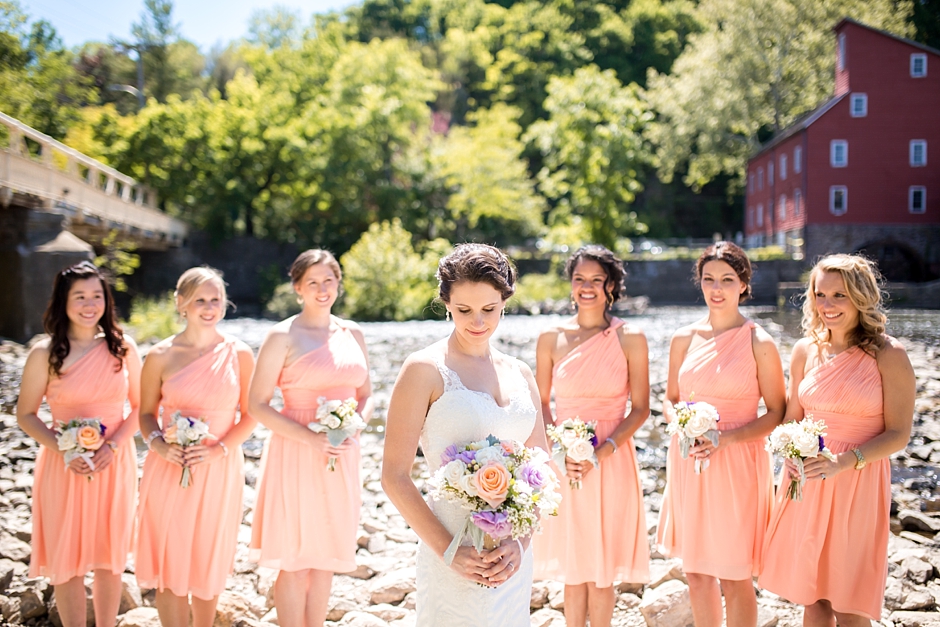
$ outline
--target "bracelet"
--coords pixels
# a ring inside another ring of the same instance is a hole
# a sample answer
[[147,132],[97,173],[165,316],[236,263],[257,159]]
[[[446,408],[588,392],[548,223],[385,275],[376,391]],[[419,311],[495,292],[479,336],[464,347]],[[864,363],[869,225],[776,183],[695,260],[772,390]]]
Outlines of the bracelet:
[[856,458],[856,462],[854,466],[855,470],[861,470],[867,465],[867,461],[862,453],[859,448],[853,448],[852,451]]
[[617,452],[619,447],[618,446],[616,442],[610,437],[609,437],[604,441],[611,444],[614,450],[613,452],[615,453]]
[[158,430],[153,430],[148,436],[144,438],[144,441],[148,448],[148,449],[152,449],[151,445],[154,439],[162,436],[162,431]]
[[107,440],[105,443],[110,447],[113,452],[116,452],[118,449],[118,445],[112,440]]
[[222,448],[223,452],[223,457],[227,457],[229,453],[229,451],[227,447],[223,441],[219,440],[218,445]]

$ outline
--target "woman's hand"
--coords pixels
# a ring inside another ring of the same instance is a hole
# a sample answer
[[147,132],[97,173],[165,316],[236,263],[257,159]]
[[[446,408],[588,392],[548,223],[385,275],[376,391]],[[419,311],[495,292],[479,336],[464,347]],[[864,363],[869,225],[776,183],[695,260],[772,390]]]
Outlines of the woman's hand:
[[191,468],[203,463],[209,463],[225,456],[225,452],[223,448],[216,443],[211,445],[201,444],[188,446],[182,449],[183,459],[183,465]]
[[457,549],[450,567],[464,578],[485,586],[492,586],[491,582],[482,574],[491,569],[491,564],[485,559],[492,551],[484,551],[479,554],[473,546],[462,546]]
[[185,466],[185,455],[183,447],[177,444],[169,444],[164,441],[162,437],[157,437],[150,444],[151,450],[168,462],[182,467]]
[[346,451],[358,445],[358,441],[354,438],[346,438],[341,444],[334,446],[330,444],[326,433],[317,433],[310,431],[311,435],[310,442],[313,448],[328,457],[338,458]]
[[[833,477],[838,474],[850,468],[854,468],[856,457],[851,452],[847,455],[843,453],[836,457],[836,461],[832,461],[820,455],[815,458],[808,458],[804,460],[804,473],[807,480],[822,480]],[[789,458],[786,462],[791,475],[795,479],[799,478],[799,471]],[[788,467],[792,465],[792,470]]]
[[590,461],[577,462],[568,457],[565,458],[566,471],[570,481],[581,481],[590,471],[594,469],[594,464]]
[[690,447],[689,453],[690,457],[704,461],[714,454],[721,446],[723,442],[719,435],[718,445],[713,444],[711,440],[707,438],[701,438],[697,439],[694,445]]
[[93,473],[98,473],[102,471],[114,461],[115,453],[109,445],[105,443],[96,451],[92,458],[92,462],[94,466]]
[[86,460],[80,457],[77,457],[70,462],[69,461],[68,467],[71,471],[79,475],[87,476],[92,474],[91,467],[87,464]]
[[489,568],[481,574],[488,581],[490,586],[495,587],[500,585],[517,573],[522,563],[523,556],[521,552],[519,542],[511,538],[503,539],[500,546],[495,549],[484,554],[483,560],[489,564]]

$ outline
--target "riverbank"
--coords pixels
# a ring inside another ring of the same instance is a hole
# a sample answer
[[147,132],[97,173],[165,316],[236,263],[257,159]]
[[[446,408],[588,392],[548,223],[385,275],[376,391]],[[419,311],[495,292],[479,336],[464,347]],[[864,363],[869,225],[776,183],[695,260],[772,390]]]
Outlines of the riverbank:
[[[890,330],[906,342],[918,378],[914,433],[908,448],[892,459],[892,527],[890,576],[882,623],[911,626],[932,618],[940,625],[940,580],[936,578],[940,565],[940,491],[937,487],[940,453],[940,312],[893,312]],[[356,572],[335,577],[329,624],[404,627],[413,623],[415,536],[381,490],[380,479],[383,422],[390,392],[403,357],[450,332],[446,322],[364,323],[376,399],[376,418],[363,438],[362,489],[363,501]],[[25,578],[31,532],[29,509],[36,444],[18,430],[12,412],[26,348],[6,341],[0,345],[0,605],[4,622],[38,625],[57,624],[50,586]],[[701,316],[703,310],[691,308],[657,308],[628,321],[643,327],[649,339],[653,414],[636,436],[650,537],[652,542],[664,485],[665,451],[663,447],[662,397],[665,384],[669,338],[672,330]],[[247,472],[245,509],[234,573],[220,605],[218,627],[252,627],[276,622],[271,589],[275,572],[254,566],[246,557],[264,429],[260,427],[245,445]],[[614,625],[676,627],[689,622],[687,589],[679,563],[654,553],[650,586],[619,585]],[[533,365],[537,334],[559,317],[508,317],[502,322],[495,340],[500,349]],[[554,582],[538,582],[532,592],[533,625],[559,627],[564,624],[562,587]],[[151,593],[137,589],[129,564],[122,604],[124,627],[157,626]],[[785,363],[797,335],[798,317],[782,312],[754,309],[748,311],[778,340]],[[760,592],[761,627],[800,625],[801,610],[769,593]],[[271,323],[263,320],[234,319],[223,322],[225,332],[238,336],[257,349]],[[420,487],[429,471],[420,457],[413,470]]]

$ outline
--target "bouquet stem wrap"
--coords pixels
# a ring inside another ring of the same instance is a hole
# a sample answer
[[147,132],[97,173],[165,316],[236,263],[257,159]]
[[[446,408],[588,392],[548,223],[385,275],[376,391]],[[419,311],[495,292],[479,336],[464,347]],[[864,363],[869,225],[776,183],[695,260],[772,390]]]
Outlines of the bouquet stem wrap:
[[[719,441],[718,423],[720,419],[716,407],[704,402],[695,402],[691,400],[687,402],[679,402],[674,405],[675,419],[668,423],[666,430],[669,435],[677,434],[681,457],[685,459],[689,457],[691,447],[704,437],[717,448]],[[699,474],[709,467],[709,460],[696,458],[694,462],[694,473]]]
[[804,460],[808,458],[815,458],[820,456],[833,462],[837,459],[825,445],[826,426],[823,421],[815,421],[811,414],[807,414],[802,421],[785,423],[777,426],[770,435],[766,448],[770,452],[781,456],[792,461],[799,471],[799,477],[790,480],[786,494],[790,500],[803,501],[803,487],[806,481],[804,465]]
[[[309,429],[318,433],[325,433],[331,446],[339,446],[348,438],[352,437],[367,426],[360,415],[356,410],[358,403],[355,398],[350,397],[344,401],[336,400],[329,400],[325,397],[319,397],[316,415],[317,421],[308,424]],[[329,457],[327,467],[328,472],[335,472],[336,457]]]
[[[595,469],[599,466],[594,447],[597,446],[596,421],[586,423],[577,417],[573,419],[568,419],[558,426],[552,425],[548,427],[547,433],[553,444],[551,458],[563,475],[567,476],[566,459],[570,457],[573,461],[580,463],[586,461],[590,461]],[[574,489],[581,489],[582,485],[581,480],[569,479],[569,488]]]

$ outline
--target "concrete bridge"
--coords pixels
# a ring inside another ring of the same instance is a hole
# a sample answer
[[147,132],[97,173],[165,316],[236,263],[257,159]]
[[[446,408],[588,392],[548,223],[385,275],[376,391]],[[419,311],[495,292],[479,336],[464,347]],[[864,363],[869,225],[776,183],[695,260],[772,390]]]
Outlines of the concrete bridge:
[[133,179],[96,160],[69,147],[5,114],[0,113],[0,132],[7,135],[6,147],[0,148],[0,289],[4,304],[0,309],[0,335],[23,341],[41,331],[41,316],[51,292],[52,279],[61,268],[84,259],[91,259],[104,239],[116,229],[121,240],[132,242],[142,251],[163,251],[183,245],[188,235],[188,225],[158,210],[156,194]]

